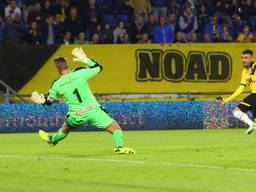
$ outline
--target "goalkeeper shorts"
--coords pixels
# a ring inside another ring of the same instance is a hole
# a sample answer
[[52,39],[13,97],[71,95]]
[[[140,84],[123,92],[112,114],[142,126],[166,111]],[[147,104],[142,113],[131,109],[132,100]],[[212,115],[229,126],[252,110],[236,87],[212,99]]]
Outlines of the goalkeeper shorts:
[[98,127],[96,128],[106,129],[110,124],[114,122],[114,120],[111,116],[105,109],[104,107],[100,106],[101,107],[93,108],[89,111],[79,114],[79,115],[71,113],[67,116],[66,122],[69,128],[77,128],[82,126],[86,123],[88,123],[92,125]]

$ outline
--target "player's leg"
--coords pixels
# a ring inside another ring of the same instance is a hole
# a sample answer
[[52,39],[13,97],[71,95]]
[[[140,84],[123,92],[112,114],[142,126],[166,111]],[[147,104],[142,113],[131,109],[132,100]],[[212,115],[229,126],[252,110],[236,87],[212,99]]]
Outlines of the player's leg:
[[241,102],[239,104],[233,111],[233,115],[237,118],[244,122],[245,123],[249,125],[249,129],[244,133],[248,134],[252,133],[253,129],[254,131],[255,124],[251,118],[246,114],[247,111],[252,110],[254,105],[255,95],[251,94],[248,96]]
[[60,141],[66,138],[68,134],[71,130],[71,127],[70,129],[66,122],[62,125],[62,126],[57,132],[52,135],[48,134],[48,133],[42,130],[39,131],[39,135],[42,139],[48,143],[53,146],[57,144]]
[[116,147],[124,147],[123,134],[123,133],[118,123],[117,122],[113,120],[113,122],[106,128],[104,129],[108,132],[113,135],[114,145]]
[[232,112],[234,116],[250,126],[252,126],[254,123],[248,116],[246,113],[247,112],[243,110],[242,111],[240,107],[236,107]]
[[80,121],[81,123],[80,119],[75,116],[69,116],[68,114],[66,121],[67,122],[64,122],[62,126],[57,132],[52,135],[51,135],[46,132],[42,130],[39,131],[39,135],[42,139],[48,143],[53,146],[57,144],[60,141],[66,138],[70,131],[75,128],[81,126]]
[[114,145],[114,152],[118,154],[133,154],[137,153],[132,149],[127,147],[124,147],[123,136],[123,132],[120,127],[118,123],[115,121],[113,121],[105,130],[113,135]]
[[55,145],[60,141],[66,138],[69,133],[72,129],[72,127],[71,129],[65,121],[64,123],[60,129],[54,134],[51,137],[51,142],[54,146]]
[[131,154],[135,153],[135,151],[129,148],[124,147],[123,134],[123,132],[119,125],[111,116],[103,107],[101,107],[91,115],[91,119],[90,123],[95,126],[99,128],[101,128],[112,134],[114,143],[114,151],[119,154]]

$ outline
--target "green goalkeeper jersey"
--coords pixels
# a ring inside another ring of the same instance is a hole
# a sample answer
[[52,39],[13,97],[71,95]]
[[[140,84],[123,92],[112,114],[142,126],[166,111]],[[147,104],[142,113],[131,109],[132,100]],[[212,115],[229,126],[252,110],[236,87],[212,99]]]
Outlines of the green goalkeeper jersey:
[[68,106],[68,113],[79,113],[79,111],[82,111],[88,109],[99,107],[100,105],[97,101],[90,89],[87,80],[100,72],[102,68],[102,66],[95,62],[91,60],[90,59],[88,63],[89,67],[85,67],[76,69],[67,74],[60,77],[59,79],[55,80],[50,90],[50,92],[48,98],[51,99],[57,99],[55,98],[60,97],[64,98],[65,102]]

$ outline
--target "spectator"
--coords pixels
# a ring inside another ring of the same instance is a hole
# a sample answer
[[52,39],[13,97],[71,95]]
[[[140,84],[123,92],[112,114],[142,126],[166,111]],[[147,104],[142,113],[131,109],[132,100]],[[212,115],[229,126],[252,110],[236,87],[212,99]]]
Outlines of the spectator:
[[65,21],[64,26],[65,31],[70,31],[72,36],[73,37],[77,36],[80,31],[82,31],[82,24],[80,18],[78,17],[77,8],[75,7],[71,7],[69,15]]
[[198,38],[196,33],[192,33],[190,42],[194,42],[192,43],[197,42],[198,42]]
[[146,26],[145,28],[143,17],[138,15],[135,20],[135,22],[131,25],[129,29],[129,34],[128,32],[130,39],[131,43],[137,43],[140,38],[141,38],[141,34],[145,32],[146,32]]
[[231,4],[228,11],[229,15],[231,15],[232,23],[233,23],[233,27],[232,32],[231,32],[234,39],[237,39],[238,36],[240,31],[242,31],[242,30],[245,25],[245,21],[243,20],[242,19],[242,11],[241,6],[238,2],[238,0],[232,0]]
[[100,36],[96,33],[95,32],[92,36],[91,40],[91,44],[100,44]]
[[221,21],[220,20],[228,24],[230,28],[233,28],[233,25],[230,15],[226,14],[228,13],[230,8],[230,4],[229,4],[228,0],[214,0],[213,3],[214,11],[214,15],[216,18],[217,22]]
[[144,32],[146,33],[142,33],[141,39],[138,41],[138,44],[149,44],[153,42],[151,41],[153,40],[149,39],[149,37],[148,33]]
[[36,2],[33,8],[33,11],[28,14],[27,22],[30,24],[32,21],[36,21],[39,25],[41,24],[43,20],[42,15],[41,5],[40,2]]
[[116,28],[114,29],[113,34],[113,42],[116,43],[117,43],[118,39],[119,39],[120,35],[126,33],[126,29],[124,27],[124,22],[123,21],[119,21],[119,22]]
[[120,44],[129,44],[130,42],[129,38],[130,40],[130,38],[128,34],[129,33],[123,33],[125,34],[121,34],[119,39],[118,42]]
[[31,3],[30,5],[28,1],[28,3],[23,2],[23,12],[22,10],[23,16],[23,20],[26,25],[28,22],[28,17],[29,13],[31,13],[33,11],[34,7]]
[[234,15],[238,15],[241,14],[241,8],[238,3],[238,0],[229,0],[231,1],[231,5],[230,3],[229,7],[227,11],[228,15],[232,16],[231,17],[232,19]]
[[21,29],[19,24],[14,23],[12,16],[7,16],[6,21],[4,28],[4,34],[5,44],[8,45],[16,45],[20,44],[21,40],[20,39],[22,30]]
[[186,43],[186,42],[183,35],[181,34],[183,33],[178,33],[180,32],[176,33],[176,42],[179,43]]
[[113,31],[110,26],[109,24],[105,24],[102,32],[102,39],[103,43],[109,44],[113,43]]
[[156,20],[159,20],[159,16],[166,17],[167,12],[166,1],[167,0],[151,0],[152,10],[155,16]]
[[16,14],[15,17],[14,22],[17,26],[19,31],[19,37],[20,41],[19,39],[19,44],[23,44],[25,40],[25,36],[24,38],[26,31],[26,27],[23,21],[22,20],[22,16],[18,14]]
[[167,15],[173,14],[178,15],[180,11],[180,7],[176,0],[167,0],[166,4],[167,6]]
[[86,37],[85,33],[83,32],[79,32],[78,38],[75,38],[73,42],[73,44],[90,44],[90,42],[85,39]]
[[197,18],[198,27],[197,32],[199,36],[200,39],[201,37],[201,40],[204,32],[205,25],[206,26],[210,21],[209,11],[208,11],[206,6],[203,4],[201,4],[199,10]]
[[233,39],[229,31],[228,25],[226,23],[223,27],[223,42],[232,42],[233,40]]
[[178,33],[180,33],[180,35],[184,40],[186,42],[190,41],[191,39],[192,34],[195,33],[195,32],[197,28],[196,18],[194,17],[192,13],[192,9],[190,7],[186,7],[183,14],[180,17],[178,21],[178,29],[179,29]]
[[64,36],[61,42],[61,44],[67,45],[72,44],[72,37],[71,32],[67,31],[68,32],[65,32]]
[[51,0],[44,0],[44,2],[42,10],[42,14],[44,18],[46,18],[50,15],[54,15],[55,13],[55,12],[51,4]]
[[96,3],[96,0],[88,0],[88,3],[83,12],[83,18],[85,18],[85,23],[86,27],[90,26],[90,25],[93,21],[94,23],[95,17],[98,22],[102,22],[101,21],[102,14]]
[[68,14],[68,9],[69,9],[68,5],[67,0],[60,0],[60,2],[56,5],[55,10],[55,12],[59,14],[60,16],[60,23],[64,23]]
[[239,35],[237,39],[238,42],[252,42],[253,40],[253,35],[251,31],[250,32],[250,27],[247,25],[246,25],[243,30]]
[[203,38],[203,42],[210,43],[212,41],[210,37],[210,34],[208,33],[204,33]]
[[129,0],[112,0],[111,11],[112,14],[124,14],[128,15],[128,19],[131,24],[133,16],[134,15],[133,13],[134,11],[129,2]]
[[38,24],[36,21],[32,21],[29,28],[27,32],[26,39],[27,44],[32,44],[37,45],[41,44],[41,33],[39,29]]
[[216,17],[211,17],[210,19],[210,23],[205,26],[204,30],[204,38],[208,37],[208,35],[205,35],[205,33],[209,34],[210,41],[213,42],[220,42],[223,38],[223,31],[221,25],[218,23],[217,22]]
[[175,34],[176,20],[176,15],[173,13],[172,13],[168,16],[167,21],[167,23],[171,28],[173,32],[173,34]]
[[171,27],[165,23],[165,18],[161,16],[159,18],[159,25],[155,26],[154,31],[154,43],[172,43],[174,39],[174,34]]
[[5,17],[11,16],[12,18],[13,19],[14,19],[16,14],[22,15],[21,14],[21,10],[20,8],[16,6],[16,0],[10,0],[9,4],[5,9]]
[[62,23],[61,25],[61,15],[57,13],[54,17],[54,26],[56,27],[56,31],[58,31],[56,38],[57,42],[56,42],[57,44],[60,43],[61,40],[64,34],[63,35],[64,31],[64,27]]
[[156,24],[155,14],[154,16],[154,14],[150,14],[148,18],[148,20],[145,25],[147,33],[148,33],[150,39],[153,39],[154,33],[154,28]]
[[101,7],[103,13],[106,14],[111,14],[113,10],[112,9],[112,4],[113,4],[112,0],[96,0],[96,5],[97,7]]
[[50,16],[47,16],[46,23],[43,24],[41,28],[42,36],[42,43],[45,44],[52,45],[57,43],[58,41],[57,39],[59,31],[58,32],[58,27],[54,23],[54,19],[52,15],[48,15]]
[[98,19],[96,16],[93,16],[90,21],[88,26],[84,28],[86,29],[86,34],[90,37],[94,34],[92,33],[96,33],[97,32],[97,28],[99,24]]
[[143,16],[144,20],[147,21],[148,16],[151,12],[151,5],[150,0],[129,0],[130,5],[134,10],[134,16],[139,15]]
[[252,0],[245,0],[244,4],[241,7],[242,12],[241,12],[243,19],[247,21],[247,24],[251,27],[252,31],[256,31],[256,10],[255,6],[252,2]]

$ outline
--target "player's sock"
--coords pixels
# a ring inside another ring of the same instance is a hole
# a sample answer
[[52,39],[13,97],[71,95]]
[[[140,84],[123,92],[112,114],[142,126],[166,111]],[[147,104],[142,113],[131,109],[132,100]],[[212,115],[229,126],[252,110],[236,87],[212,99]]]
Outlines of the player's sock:
[[64,132],[60,129],[54,134],[53,135],[51,138],[51,143],[55,145],[60,141],[64,139],[65,139],[68,134],[62,133]]
[[246,123],[250,126],[252,126],[254,123],[248,116],[247,114],[239,110],[237,110],[233,112],[233,115],[237,118],[244,122],[245,123]]
[[122,130],[117,129],[117,130],[114,131],[113,134],[114,143],[115,147],[123,147],[124,145],[123,138],[123,134]]

